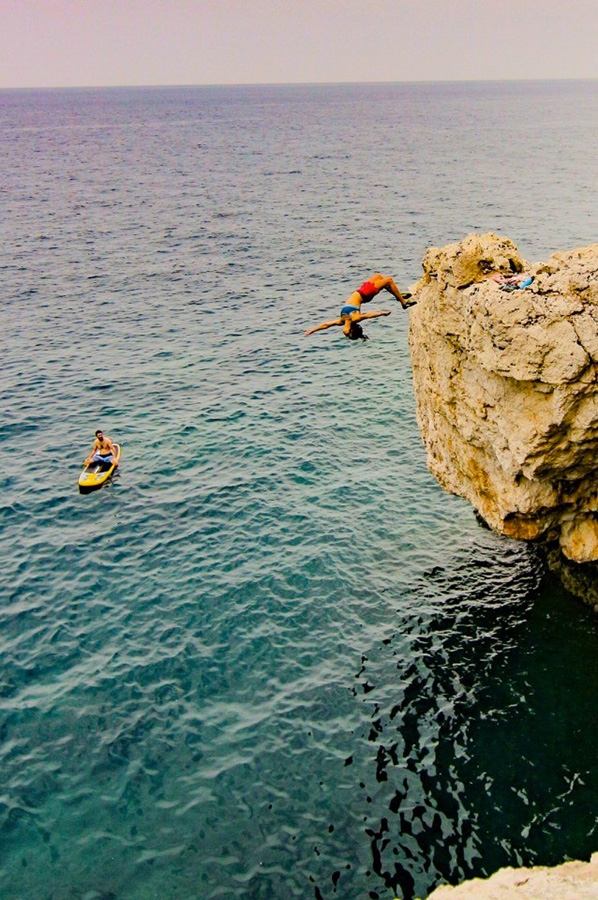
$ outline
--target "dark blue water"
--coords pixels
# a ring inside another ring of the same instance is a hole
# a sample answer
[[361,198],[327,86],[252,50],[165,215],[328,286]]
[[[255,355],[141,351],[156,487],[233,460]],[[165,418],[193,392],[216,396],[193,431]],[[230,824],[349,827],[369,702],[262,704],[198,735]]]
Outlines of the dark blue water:
[[[337,314],[342,300],[372,270],[388,271],[405,288],[418,277],[423,252],[478,230],[508,234],[530,260],[596,240],[598,107],[596,82],[0,92],[2,418],[0,424],[1,473],[0,894],[4,900],[188,900],[220,898],[405,898],[510,864],[550,864],[598,850],[597,757],[598,626],[594,614],[559,587],[533,548],[498,537],[480,527],[466,502],[443,493],[428,473],[415,419],[407,341],[408,316],[394,303],[390,317],[369,324],[370,342],[357,346],[330,330],[305,338],[303,330]],[[123,445],[122,469],[109,488],[79,496],[77,476],[98,427]]]

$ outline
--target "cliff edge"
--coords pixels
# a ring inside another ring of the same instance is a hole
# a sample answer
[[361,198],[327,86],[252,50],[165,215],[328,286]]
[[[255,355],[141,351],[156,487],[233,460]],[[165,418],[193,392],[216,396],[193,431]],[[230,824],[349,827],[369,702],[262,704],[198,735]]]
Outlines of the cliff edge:
[[592,855],[591,862],[572,861],[555,867],[509,868],[502,869],[487,879],[472,879],[456,887],[442,886],[436,889],[428,896],[428,900],[598,900],[598,853]]
[[565,557],[576,562],[598,561],[598,265],[598,244],[553,255],[544,263],[526,263],[512,240],[492,234],[469,235],[459,243],[428,250],[423,261],[424,276],[411,289],[418,303],[410,313],[409,339],[419,426],[427,449],[429,468],[444,488],[468,499],[492,529],[518,539],[558,541]]

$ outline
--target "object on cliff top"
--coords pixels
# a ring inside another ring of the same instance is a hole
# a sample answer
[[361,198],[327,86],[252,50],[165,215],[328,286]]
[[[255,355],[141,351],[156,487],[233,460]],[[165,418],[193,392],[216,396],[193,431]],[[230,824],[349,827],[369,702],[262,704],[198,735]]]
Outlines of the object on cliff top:
[[485,281],[494,273],[502,273],[506,275],[514,275],[529,267],[522,258],[516,246],[510,239],[493,234],[480,235],[470,234],[461,242],[448,245],[442,249],[431,248],[425,253],[422,263],[425,274],[418,285],[434,279],[439,283],[462,290],[473,284]]
[[534,282],[534,276],[532,276],[522,273],[514,276],[507,276],[502,274],[493,276],[493,280],[499,284],[501,290],[510,292],[527,288]]
[[[523,260],[512,240],[492,234],[470,235],[461,242],[426,251],[423,276],[411,289],[418,302],[410,317],[409,337],[418,421],[427,450],[428,466],[444,488],[468,499],[493,530],[519,539],[559,541],[565,556],[577,562],[598,561],[598,244],[553,255],[546,263],[531,265]],[[534,278],[534,291],[517,290],[506,297],[497,290],[490,273],[511,277],[524,272]]]

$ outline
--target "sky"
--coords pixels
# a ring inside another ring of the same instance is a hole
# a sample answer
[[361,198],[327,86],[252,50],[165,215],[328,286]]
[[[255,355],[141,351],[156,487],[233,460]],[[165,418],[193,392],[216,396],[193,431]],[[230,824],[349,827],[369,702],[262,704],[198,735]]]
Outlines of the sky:
[[0,0],[0,88],[44,87],[420,81],[579,78],[598,78],[598,0]]

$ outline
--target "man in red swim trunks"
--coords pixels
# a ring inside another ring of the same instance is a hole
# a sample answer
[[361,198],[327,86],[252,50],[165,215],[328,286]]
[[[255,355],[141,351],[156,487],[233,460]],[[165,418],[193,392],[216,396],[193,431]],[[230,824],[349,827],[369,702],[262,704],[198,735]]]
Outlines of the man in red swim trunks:
[[380,273],[375,273],[350,295],[341,309],[339,318],[323,323],[305,332],[306,335],[335,326],[342,326],[344,335],[353,340],[360,338],[366,340],[361,328],[358,324],[365,319],[375,318],[389,315],[390,311],[386,310],[361,313],[361,303],[366,303],[383,290],[390,292],[401,304],[404,309],[413,304],[416,301],[408,302],[409,294],[402,294],[393,279]]
[[361,302],[368,302],[379,293],[383,290],[390,292],[401,304],[405,308],[410,305],[406,301],[410,295],[403,295],[398,288],[393,278],[389,276],[385,276],[380,273],[374,273],[371,277],[362,284],[351,296],[346,302],[349,306],[355,304],[355,294],[359,295]]

